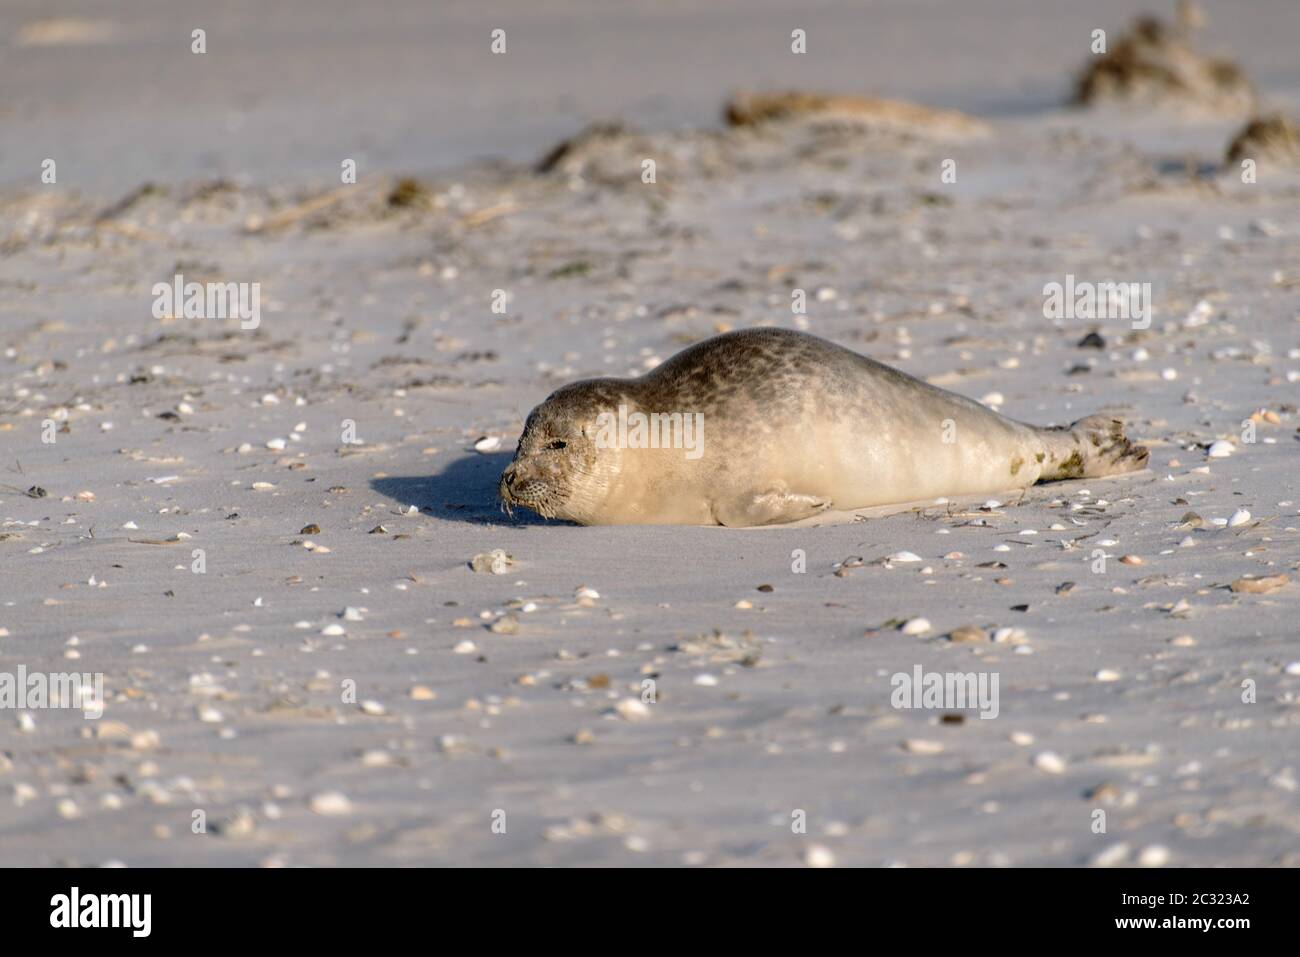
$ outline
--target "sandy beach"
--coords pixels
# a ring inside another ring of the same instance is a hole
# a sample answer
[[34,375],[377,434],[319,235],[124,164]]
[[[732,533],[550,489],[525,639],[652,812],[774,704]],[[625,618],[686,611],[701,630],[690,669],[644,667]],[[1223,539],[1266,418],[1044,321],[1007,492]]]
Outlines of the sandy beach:
[[[20,0],[0,16],[0,228],[0,673],[102,674],[102,717],[71,707],[0,707],[0,865],[335,866],[1300,866],[1300,169],[1262,155],[1248,181],[1225,153],[1250,111],[1182,104],[1067,106],[1096,27],[1115,41],[1141,12],[1174,17],[1163,2],[944,2],[643,4],[393,4],[384,14],[350,3],[123,3],[118,10]],[[1039,426],[1113,412],[1152,453],[1147,471],[772,528],[578,526],[501,508],[496,489],[530,409],[575,378],[639,375],[708,335],[765,324],[805,330]],[[1270,109],[1300,116],[1300,6],[1280,0],[1206,3],[1194,46],[1235,62]],[[886,125],[829,115],[728,126],[723,107],[738,91],[788,89],[895,98],[964,114]],[[1044,286],[1067,280],[1150,284],[1151,322],[1046,315]],[[950,707],[896,707],[894,675],[996,674],[997,717]],[[156,288],[181,282],[257,284],[258,316],[192,316]],[[498,575],[470,565],[497,548],[511,556]],[[791,30],[807,30],[808,53],[791,53]]]

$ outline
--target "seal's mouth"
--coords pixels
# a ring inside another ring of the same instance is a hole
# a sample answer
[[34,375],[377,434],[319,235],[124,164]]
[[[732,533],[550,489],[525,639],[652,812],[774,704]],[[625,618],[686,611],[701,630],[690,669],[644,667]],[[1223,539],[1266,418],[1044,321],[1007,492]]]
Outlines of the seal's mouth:
[[512,508],[516,506],[528,508],[549,519],[557,517],[560,502],[560,498],[551,486],[540,480],[520,477],[514,461],[504,471],[498,485],[498,495],[507,514],[512,514]]

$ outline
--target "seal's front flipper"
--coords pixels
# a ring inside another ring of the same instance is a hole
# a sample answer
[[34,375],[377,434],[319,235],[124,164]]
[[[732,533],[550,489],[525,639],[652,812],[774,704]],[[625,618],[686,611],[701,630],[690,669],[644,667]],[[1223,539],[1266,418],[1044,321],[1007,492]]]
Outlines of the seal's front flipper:
[[743,527],[794,522],[811,517],[830,508],[832,503],[827,499],[816,496],[779,490],[774,490],[713,504],[714,516],[719,524],[730,527]]

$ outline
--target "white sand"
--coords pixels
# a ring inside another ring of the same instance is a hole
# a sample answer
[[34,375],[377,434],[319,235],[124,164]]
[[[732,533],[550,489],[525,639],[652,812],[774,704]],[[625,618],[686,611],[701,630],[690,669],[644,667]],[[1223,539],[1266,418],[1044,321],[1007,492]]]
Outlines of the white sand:
[[[1230,172],[1189,179],[1185,160],[1213,168],[1236,121],[1077,114],[1057,107],[1094,23],[1071,4],[1005,3],[978,17],[963,3],[878,3],[869,19],[829,3],[808,17],[811,40],[835,49],[792,65],[754,45],[785,46],[790,18],[769,3],[738,27],[735,13],[597,17],[587,33],[521,14],[502,63],[466,46],[493,23],[463,7],[432,25],[414,3],[376,24],[348,3],[311,20],[238,8],[210,29],[208,77],[171,62],[147,83],[143,65],[192,20],[169,4],[130,4],[126,37],[92,46],[6,49],[0,77],[21,80],[0,163],[0,601],[0,670],[103,672],[108,702],[98,723],[67,710],[0,711],[0,864],[801,864],[829,849],[838,865],[1082,864],[1166,846],[1171,864],[1300,864],[1300,676],[1284,669],[1299,659],[1300,189],[1271,169],[1247,187]],[[1045,425],[1112,408],[1152,450],[1150,472],[1122,479],[1042,485],[987,512],[964,507],[784,529],[580,528],[498,510],[494,486],[528,410],[560,383],[592,374],[631,374],[720,328],[791,322],[790,287],[809,290],[808,330],[975,398],[999,391],[1007,415]],[[732,87],[757,84],[859,90],[978,110],[995,128],[989,140],[958,144],[846,136],[801,155],[796,133],[701,134]],[[1268,94],[1295,103],[1298,9],[1277,1],[1241,14],[1212,3],[1208,45],[1231,52]],[[893,709],[889,676],[915,668],[1000,675],[1000,716],[941,725],[941,711]],[[1065,277],[1152,282],[1157,315],[1145,334],[1121,321],[1045,320],[1041,287]],[[261,283],[262,326],[249,333],[232,320],[154,319],[151,286],[180,272],[190,279]],[[583,179],[464,163],[488,151],[531,160],[586,119],[611,114],[643,124],[649,139],[593,150]],[[269,233],[244,229],[337,184],[338,160],[366,149],[359,184],[337,204]],[[431,207],[388,210],[392,175],[423,170]],[[952,643],[941,636],[962,625],[1022,629],[1025,643]],[[466,562],[497,547],[518,561],[506,576],[472,573]],[[1234,579],[1286,573],[1292,582],[1270,594],[1231,593]],[[650,676],[659,694],[640,721],[617,714]],[[1279,414],[1245,444],[1240,422],[1261,407]],[[59,185],[40,188],[30,170],[59,156]],[[1115,1],[1095,15],[1117,30],[1135,7]],[[655,187],[636,179],[644,149],[661,160]],[[42,444],[42,422],[62,409],[70,430]],[[146,180],[163,190],[100,216]],[[920,617],[932,628],[909,636],[886,622]],[[435,78],[426,44],[459,67]],[[341,59],[327,71],[308,59],[325,44]],[[958,183],[939,184],[940,161],[956,157]],[[506,612],[518,617],[517,634],[484,627]],[[1102,351],[1075,346],[1094,327],[1108,340]],[[494,288],[511,293],[506,316],[489,310]],[[501,436],[500,452],[473,452],[480,435]],[[1207,459],[1205,445],[1233,441],[1230,458]],[[362,445],[342,445],[342,421],[353,420]],[[1234,528],[1212,526],[1241,508],[1252,517]],[[1174,527],[1191,510],[1205,526]],[[879,562],[906,550],[921,562]]]

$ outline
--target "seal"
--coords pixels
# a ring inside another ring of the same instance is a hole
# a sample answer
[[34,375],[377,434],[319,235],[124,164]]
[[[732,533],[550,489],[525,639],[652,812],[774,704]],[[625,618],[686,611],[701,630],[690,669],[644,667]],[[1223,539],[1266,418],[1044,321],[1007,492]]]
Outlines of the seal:
[[1126,439],[1121,421],[1100,414],[1064,427],[1041,428],[1011,420],[974,401],[932,385],[816,336],[777,328],[755,328],[720,335],[692,345],[638,379],[598,378],[563,385],[529,414],[514,457],[500,478],[499,493],[505,507],[524,506],[544,516],[586,524],[689,524],[752,526],[800,521],[832,508],[844,510],[1027,487],[1039,481],[1107,476],[1144,468],[1149,452]]

